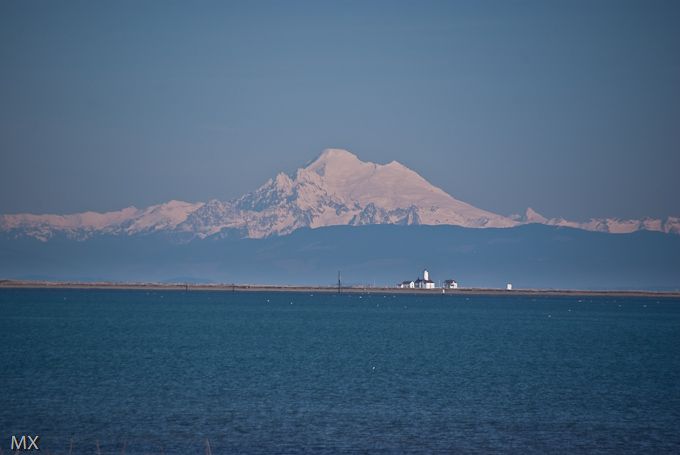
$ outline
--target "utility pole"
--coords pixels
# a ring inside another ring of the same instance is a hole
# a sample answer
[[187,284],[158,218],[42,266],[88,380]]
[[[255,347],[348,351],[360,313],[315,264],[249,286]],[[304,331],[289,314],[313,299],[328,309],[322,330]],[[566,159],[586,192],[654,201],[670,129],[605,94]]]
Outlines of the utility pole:
[[337,284],[338,294],[342,293],[341,292],[341,273],[342,272],[338,271],[338,277]]

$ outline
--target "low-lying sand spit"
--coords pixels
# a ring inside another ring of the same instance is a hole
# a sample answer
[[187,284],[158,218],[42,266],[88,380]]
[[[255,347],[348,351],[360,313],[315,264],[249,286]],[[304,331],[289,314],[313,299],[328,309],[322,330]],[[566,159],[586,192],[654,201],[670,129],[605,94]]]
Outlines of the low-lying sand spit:
[[385,287],[343,286],[339,288],[334,286],[268,285],[252,284],[230,284],[226,283],[212,284],[110,282],[78,282],[56,281],[8,280],[0,280],[0,288],[27,289],[109,289],[132,290],[155,290],[184,292],[195,291],[248,292],[287,292],[310,293],[346,293],[369,294],[408,294],[431,295],[516,295],[539,296],[593,296],[680,298],[680,291],[611,290],[575,290],[553,289],[514,289],[510,291],[503,289],[486,288],[430,289],[418,289]]

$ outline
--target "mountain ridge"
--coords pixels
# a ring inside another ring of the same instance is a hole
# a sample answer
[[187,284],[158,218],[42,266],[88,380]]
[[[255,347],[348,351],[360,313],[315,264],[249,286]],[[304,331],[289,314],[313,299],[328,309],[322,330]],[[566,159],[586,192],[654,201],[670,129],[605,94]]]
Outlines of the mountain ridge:
[[680,234],[680,217],[669,217],[665,220],[647,218],[640,220],[624,220],[613,218],[595,218],[585,222],[577,222],[559,218],[548,219],[529,207],[524,215],[504,216],[478,208],[457,199],[430,183],[416,172],[396,161],[380,164],[362,161],[348,150],[329,148],[293,175],[279,173],[255,190],[228,201],[213,199],[206,202],[187,202],[174,200],[140,209],[133,206],[115,211],[101,213],[92,211],[63,215],[8,214],[0,216],[0,230],[16,237],[29,236],[45,242],[59,232],[78,240],[84,240],[100,234],[135,235],[156,232],[173,232],[189,239],[231,234],[251,238],[263,238],[290,234],[300,228],[316,228],[340,225],[360,226],[374,224],[423,225],[448,225],[472,228],[510,228],[525,224],[535,223],[611,233],[626,233],[644,230]]

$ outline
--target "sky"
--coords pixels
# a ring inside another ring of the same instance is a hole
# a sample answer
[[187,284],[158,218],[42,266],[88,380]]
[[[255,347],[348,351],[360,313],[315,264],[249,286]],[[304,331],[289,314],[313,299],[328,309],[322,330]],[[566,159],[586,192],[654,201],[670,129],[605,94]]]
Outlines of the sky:
[[141,207],[174,199],[193,201],[233,198],[256,188],[280,171],[294,172],[329,147],[346,148],[366,161],[385,163],[397,159],[458,199],[504,215],[523,212],[529,205],[544,215],[583,220],[593,217],[680,217],[680,5],[678,1],[539,1],[401,2],[397,1],[223,2],[122,1],[112,2],[0,1],[0,213],[58,213],[113,210],[132,205]]

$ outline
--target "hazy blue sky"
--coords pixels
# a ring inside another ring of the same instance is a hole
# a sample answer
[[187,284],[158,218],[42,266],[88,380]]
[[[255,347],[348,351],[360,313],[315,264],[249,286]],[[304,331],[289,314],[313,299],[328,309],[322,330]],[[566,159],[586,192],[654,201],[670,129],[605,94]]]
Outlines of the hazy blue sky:
[[510,215],[530,206],[547,215],[582,219],[594,216],[680,216],[680,1],[441,2],[291,2],[42,2],[0,1],[0,212],[62,212],[117,209],[130,205],[144,206],[173,198],[187,200],[228,199],[255,188],[279,171],[294,171],[329,146],[347,148],[366,160],[385,162],[397,159],[456,197],[488,210]]

